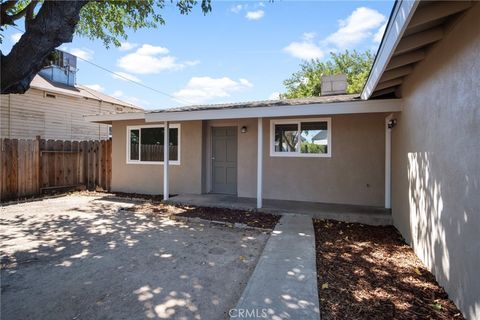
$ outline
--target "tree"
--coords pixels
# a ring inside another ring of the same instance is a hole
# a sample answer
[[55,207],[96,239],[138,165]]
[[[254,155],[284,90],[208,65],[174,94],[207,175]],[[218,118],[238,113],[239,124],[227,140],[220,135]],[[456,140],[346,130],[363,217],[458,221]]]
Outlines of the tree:
[[[13,47],[8,55],[4,55],[1,51],[1,93],[23,93],[28,89],[33,78],[47,63],[47,58],[55,48],[66,42],[71,42],[74,34],[87,37],[91,39],[101,39],[107,48],[111,45],[120,46],[120,39],[127,39],[126,29],[137,30],[141,28],[156,27],[165,23],[163,17],[158,12],[165,7],[165,0],[134,0],[112,1],[93,1],[89,0],[77,1],[49,1],[27,0],[5,0],[0,3],[0,32],[7,26],[15,26],[17,21],[23,18],[25,22],[25,32],[20,39]],[[181,14],[187,14],[198,4],[197,0],[176,0],[175,4]],[[203,13],[211,11],[211,0],[200,0]]]
[[300,66],[300,71],[293,73],[291,77],[283,82],[288,91],[283,95],[287,98],[299,98],[304,97],[319,96],[321,92],[321,76],[326,75],[343,74],[347,75],[347,93],[360,93],[368,77],[375,56],[368,50],[362,54],[356,51],[350,52],[347,50],[342,53],[331,53],[331,59],[325,62],[315,59],[303,62]]

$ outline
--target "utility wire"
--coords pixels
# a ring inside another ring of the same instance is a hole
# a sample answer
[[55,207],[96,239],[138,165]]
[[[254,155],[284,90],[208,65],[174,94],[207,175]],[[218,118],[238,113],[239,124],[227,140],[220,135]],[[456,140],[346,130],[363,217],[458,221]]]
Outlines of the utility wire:
[[[154,88],[137,81],[131,79],[115,72],[111,70],[97,64],[85,59],[78,56],[76,56],[77,58],[98,68],[104,71],[112,74],[121,79],[128,81],[137,85],[155,92],[168,97],[175,100],[183,102],[187,104],[193,105],[194,103],[187,100],[181,99],[176,97],[172,95]],[[16,26],[10,26],[17,30],[23,33],[26,32]]]
[[99,65],[83,58],[76,56],[77,58],[94,66],[102,70],[110,73],[118,77],[150,90],[168,97],[175,100],[181,101],[188,104],[193,104],[192,102],[174,97],[174,96],[159,90],[149,86],[137,81],[131,79],[106,68]]

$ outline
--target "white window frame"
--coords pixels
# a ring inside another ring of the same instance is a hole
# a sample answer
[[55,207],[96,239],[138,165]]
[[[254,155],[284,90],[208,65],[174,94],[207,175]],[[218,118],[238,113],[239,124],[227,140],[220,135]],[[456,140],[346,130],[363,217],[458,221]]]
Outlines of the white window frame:
[[[331,157],[332,153],[331,133],[332,131],[331,118],[304,118],[300,119],[293,118],[289,119],[270,120],[270,156],[273,157]],[[297,124],[298,130],[298,135],[302,134],[301,133],[301,123],[307,122],[327,122],[327,153],[300,153],[300,139],[297,139],[296,152],[281,152],[275,151],[275,125],[280,124]]]
[[[132,164],[163,165],[165,161],[140,161],[140,152],[139,155],[139,160],[130,160],[130,139],[132,130],[139,130],[139,141],[141,141],[141,130],[139,129],[146,128],[164,128],[164,124],[157,124],[153,125],[146,125],[126,126],[126,164]],[[169,124],[169,129],[174,129],[175,127],[178,131],[178,160],[170,160],[169,163],[171,165],[181,165],[181,124]]]

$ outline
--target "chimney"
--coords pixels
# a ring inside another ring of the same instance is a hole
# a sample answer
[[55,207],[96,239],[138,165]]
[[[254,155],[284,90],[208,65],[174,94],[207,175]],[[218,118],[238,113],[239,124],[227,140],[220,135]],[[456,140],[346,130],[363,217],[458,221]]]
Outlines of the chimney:
[[77,67],[76,69],[77,62],[77,58],[73,55],[59,50],[55,50],[48,58],[50,65],[42,69],[39,74],[45,78],[53,82],[60,83],[69,86],[75,86]]
[[344,94],[346,93],[347,85],[347,76],[343,74],[336,75],[322,75],[321,82],[321,96],[326,96]]

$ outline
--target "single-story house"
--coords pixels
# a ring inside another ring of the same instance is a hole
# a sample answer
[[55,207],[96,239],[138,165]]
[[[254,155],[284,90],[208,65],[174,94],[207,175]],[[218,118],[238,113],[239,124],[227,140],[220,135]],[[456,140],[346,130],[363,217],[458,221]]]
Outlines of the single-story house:
[[0,94],[0,138],[21,139],[35,139],[38,135],[43,139],[68,140],[74,141],[91,140],[104,140],[110,138],[110,125],[85,122],[82,115],[105,112],[143,112],[143,109],[136,106],[83,85],[76,84],[76,57],[65,52],[57,51],[59,54],[57,59],[50,65],[41,70],[34,78],[31,83],[30,88],[25,94]]
[[[113,170],[112,189],[118,191],[169,195],[187,193],[223,193],[256,198],[258,207],[262,207],[263,198],[348,204],[390,208],[394,224],[467,318],[480,319],[480,73],[480,2],[466,1],[396,1],[365,88],[359,97],[352,95],[323,96],[296,100],[284,100],[215,105],[195,106],[138,113],[104,114],[88,116],[86,120],[113,125]],[[170,151],[164,153],[163,148],[168,143]]]

